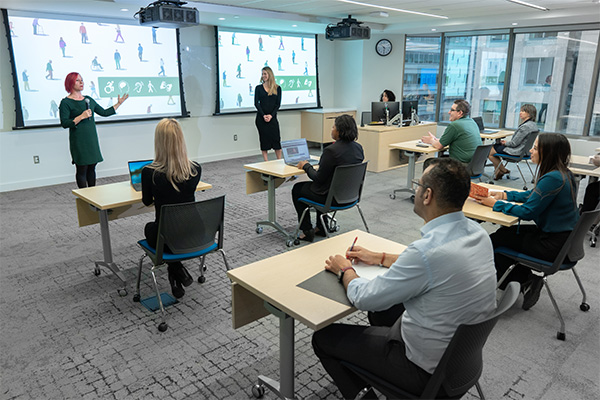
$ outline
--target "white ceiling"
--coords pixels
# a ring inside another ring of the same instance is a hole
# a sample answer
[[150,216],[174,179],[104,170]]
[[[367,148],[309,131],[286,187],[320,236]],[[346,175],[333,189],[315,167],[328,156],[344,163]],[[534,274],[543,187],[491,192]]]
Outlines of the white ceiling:
[[[567,24],[600,23],[600,5],[597,0],[528,0],[529,2],[549,8],[551,11],[540,11],[503,0],[361,0],[365,3],[445,16],[449,19],[442,19],[356,5],[333,0],[212,0],[208,3],[189,1],[186,7],[196,7],[200,12],[201,24],[241,28],[254,28],[309,33],[323,33],[327,24],[336,23],[349,14],[371,28],[373,33],[397,33],[420,34],[436,32],[451,32],[514,27],[532,27]],[[135,12],[154,0],[0,0],[1,7],[18,10],[31,10],[62,14],[105,17],[132,20]],[[380,16],[383,11],[387,13],[387,17]]]

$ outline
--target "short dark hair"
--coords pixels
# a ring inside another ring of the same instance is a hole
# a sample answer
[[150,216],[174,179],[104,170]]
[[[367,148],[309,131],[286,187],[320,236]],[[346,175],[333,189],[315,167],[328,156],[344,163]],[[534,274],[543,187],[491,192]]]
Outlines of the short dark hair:
[[532,104],[524,104],[520,107],[520,111],[526,112],[529,116],[531,121],[532,120],[535,122],[537,114],[537,110],[535,106]]
[[336,118],[334,124],[339,134],[339,140],[350,142],[357,140],[358,136],[358,131],[356,123],[353,117],[347,114],[343,114]]
[[441,208],[461,210],[469,194],[471,182],[470,177],[464,164],[459,161],[446,157],[444,158],[436,158],[431,163],[432,167],[429,172],[422,176],[422,182],[426,187],[431,188],[438,204]]
[[470,109],[471,109],[470,105],[467,101],[463,99],[458,99],[460,100],[455,100],[454,103],[456,106],[457,111],[461,111],[463,114],[463,116],[467,116],[470,115]]
[[380,96],[380,101],[383,101],[383,95],[384,93],[387,97],[389,102],[394,102],[396,101],[396,97],[394,93],[391,90],[385,89]]

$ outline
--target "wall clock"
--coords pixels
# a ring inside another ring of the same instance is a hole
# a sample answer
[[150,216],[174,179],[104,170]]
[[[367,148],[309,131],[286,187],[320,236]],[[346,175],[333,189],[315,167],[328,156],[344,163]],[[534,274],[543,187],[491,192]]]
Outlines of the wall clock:
[[392,44],[390,40],[386,39],[382,39],[377,42],[376,47],[376,51],[378,55],[382,56],[386,56],[390,54],[392,50]]

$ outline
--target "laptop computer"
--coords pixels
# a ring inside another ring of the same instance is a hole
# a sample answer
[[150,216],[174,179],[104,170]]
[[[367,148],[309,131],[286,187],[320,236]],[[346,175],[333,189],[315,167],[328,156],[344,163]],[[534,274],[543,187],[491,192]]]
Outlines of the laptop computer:
[[128,166],[130,177],[130,183],[134,190],[138,191],[138,192],[142,190],[141,177],[143,167],[152,163],[154,160],[140,160],[138,161],[129,161]]
[[485,129],[482,117],[478,116],[480,117],[474,117],[473,119],[479,127],[480,133],[483,133],[490,134],[499,132],[499,130],[489,129]]
[[303,139],[297,139],[285,141],[281,142],[283,157],[286,164],[291,166],[295,166],[301,161],[306,161],[313,165],[318,164],[318,160],[311,159],[306,139],[302,138]]

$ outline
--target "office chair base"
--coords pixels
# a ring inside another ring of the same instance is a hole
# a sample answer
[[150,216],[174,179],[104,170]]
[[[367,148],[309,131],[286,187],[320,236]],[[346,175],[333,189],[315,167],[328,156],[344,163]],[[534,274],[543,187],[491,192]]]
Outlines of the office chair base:
[[168,328],[168,324],[165,322],[163,322],[158,325],[158,330],[161,332],[165,332]]

